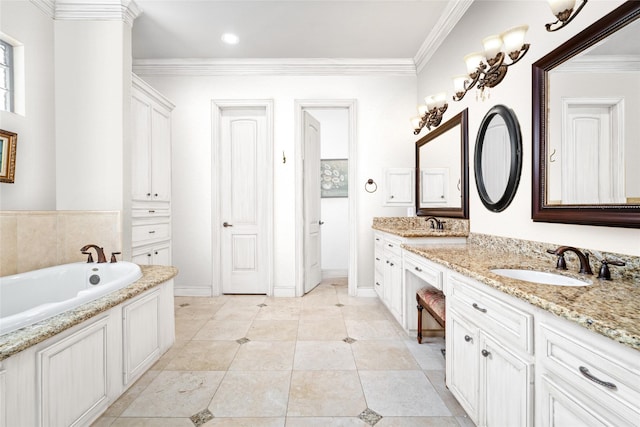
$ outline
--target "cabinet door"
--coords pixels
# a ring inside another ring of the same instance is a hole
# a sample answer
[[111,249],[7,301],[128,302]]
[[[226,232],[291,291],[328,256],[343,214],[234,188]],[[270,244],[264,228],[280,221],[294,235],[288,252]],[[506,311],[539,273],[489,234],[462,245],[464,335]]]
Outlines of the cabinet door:
[[160,356],[159,339],[158,317],[159,297],[160,293],[157,289],[151,293],[135,301],[124,306],[122,311],[123,319],[124,376],[123,381],[127,385],[141,375]]
[[132,200],[151,200],[151,164],[150,160],[151,152],[151,105],[149,101],[141,95],[135,92],[132,101]]
[[152,253],[148,250],[140,252],[134,252],[132,256],[132,262],[139,265],[152,265]]
[[151,113],[152,130],[151,151],[151,199],[157,201],[170,201],[171,179],[171,138],[170,113],[164,110],[153,107]]
[[497,342],[481,333],[480,368],[481,401],[479,407],[481,411],[480,418],[480,425],[493,426],[516,426],[527,427],[532,425],[532,415],[531,411],[533,399],[533,363],[528,363],[515,355]]
[[392,257],[390,260],[390,283],[388,284],[390,289],[389,296],[389,309],[399,323],[402,324],[402,272],[401,259],[397,257]]
[[473,421],[477,424],[478,420],[478,396],[479,364],[478,350],[479,346],[478,339],[478,329],[470,324],[456,312],[449,312],[447,318],[447,333],[446,344],[447,364],[446,381],[451,391]]
[[390,206],[414,206],[414,190],[415,186],[414,173],[414,168],[392,168],[385,170],[385,205]]
[[[542,375],[539,382],[536,385],[539,405],[536,410],[536,425],[542,427],[564,427],[566,426],[577,427],[619,425],[629,425],[620,420],[611,418],[603,418],[602,414],[596,414],[599,405],[592,402],[586,402],[581,399],[582,396],[574,390],[566,386],[562,380],[556,382],[547,375]],[[609,417],[614,414],[608,414]]]
[[158,246],[153,249],[152,258],[153,264],[156,265],[171,266],[171,256],[170,245],[164,246]]

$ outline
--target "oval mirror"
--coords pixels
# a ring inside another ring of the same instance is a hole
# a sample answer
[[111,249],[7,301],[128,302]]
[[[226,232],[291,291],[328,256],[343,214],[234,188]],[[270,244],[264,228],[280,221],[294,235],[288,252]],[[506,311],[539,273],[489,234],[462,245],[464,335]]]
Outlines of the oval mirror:
[[481,122],[475,146],[474,171],[476,180],[476,184],[481,201],[487,209],[496,212],[502,211],[508,207],[515,195],[519,182],[522,164],[522,144],[520,128],[516,117],[512,110],[503,105],[496,105],[490,109]]

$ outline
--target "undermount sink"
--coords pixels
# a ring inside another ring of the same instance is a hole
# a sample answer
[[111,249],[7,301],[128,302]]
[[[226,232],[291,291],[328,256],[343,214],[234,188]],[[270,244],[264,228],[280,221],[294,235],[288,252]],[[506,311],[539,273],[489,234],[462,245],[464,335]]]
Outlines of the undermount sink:
[[589,282],[558,274],[534,270],[518,269],[491,269],[490,271],[495,274],[509,278],[531,282],[541,284],[560,286],[590,286]]

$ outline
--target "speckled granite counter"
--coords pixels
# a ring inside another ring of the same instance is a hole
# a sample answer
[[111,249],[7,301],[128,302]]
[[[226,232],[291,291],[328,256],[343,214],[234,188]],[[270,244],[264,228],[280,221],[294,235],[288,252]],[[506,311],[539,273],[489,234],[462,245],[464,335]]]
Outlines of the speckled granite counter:
[[0,361],[4,360],[15,354],[41,342],[113,307],[175,277],[178,272],[177,268],[164,266],[141,266],[143,277],[134,283],[126,287],[86,304],[53,317],[7,334],[0,336]]
[[[569,270],[560,272],[555,269],[556,256],[533,251],[526,253],[519,251],[498,250],[490,244],[477,244],[473,238],[465,245],[446,245],[430,246],[402,245],[405,249],[487,285],[582,326],[632,348],[640,351],[640,283],[635,273],[624,276],[618,272],[612,281],[601,281],[595,276],[582,276],[576,273],[578,265],[575,260],[567,259]],[[591,286],[577,287],[553,286],[539,284],[503,277],[490,272],[493,268],[517,268],[532,269],[562,274],[591,282]],[[627,264],[635,265],[637,258]],[[546,245],[551,248],[555,245]],[[592,264],[596,272],[596,266]]]
[[381,231],[408,238],[423,237],[467,237],[469,234],[469,229],[468,220],[449,218],[437,218],[445,223],[444,230],[431,229],[424,217],[374,217],[372,228]]

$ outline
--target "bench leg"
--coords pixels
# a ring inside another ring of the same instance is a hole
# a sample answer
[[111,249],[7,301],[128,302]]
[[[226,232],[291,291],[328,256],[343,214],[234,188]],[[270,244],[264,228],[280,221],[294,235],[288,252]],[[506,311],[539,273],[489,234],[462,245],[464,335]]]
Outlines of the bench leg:
[[418,314],[417,335],[417,340],[419,344],[421,344],[422,338],[422,312],[423,308],[419,303],[417,306]]

